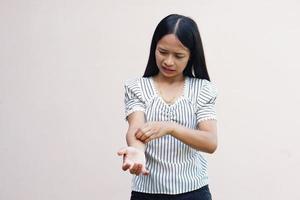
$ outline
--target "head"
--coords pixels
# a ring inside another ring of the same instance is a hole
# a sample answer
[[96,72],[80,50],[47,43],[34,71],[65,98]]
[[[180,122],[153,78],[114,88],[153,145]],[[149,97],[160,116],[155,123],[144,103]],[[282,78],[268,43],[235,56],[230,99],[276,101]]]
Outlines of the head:
[[163,67],[168,68],[171,70],[173,65],[178,69],[175,70],[181,71],[184,76],[194,77],[203,79],[210,80],[206,66],[203,48],[202,43],[197,25],[191,18],[184,16],[176,14],[171,14],[160,21],[155,30],[153,36],[150,49],[150,53],[146,69],[143,77],[148,77],[157,75],[163,68]]

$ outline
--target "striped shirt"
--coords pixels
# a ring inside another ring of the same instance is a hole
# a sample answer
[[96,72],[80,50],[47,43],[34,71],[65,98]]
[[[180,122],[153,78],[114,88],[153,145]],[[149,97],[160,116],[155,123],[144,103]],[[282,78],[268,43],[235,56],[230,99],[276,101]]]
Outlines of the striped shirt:
[[[160,138],[152,140],[146,144],[145,154],[146,158],[146,168],[150,171],[150,175],[146,176],[133,176],[132,185],[132,190],[138,192],[168,194],[180,194],[198,189],[208,184],[207,163],[204,153],[196,150],[178,140],[170,135],[166,135]],[[165,102],[159,94],[155,87],[154,82],[152,77],[143,77],[127,80],[125,83],[125,113],[126,117],[136,111],[143,111],[145,114],[146,121],[171,121],[192,129],[196,129],[198,123],[205,120],[216,119],[215,102],[217,95],[216,87],[211,82],[204,79],[185,77],[183,94],[176,99],[174,103],[170,105]]]

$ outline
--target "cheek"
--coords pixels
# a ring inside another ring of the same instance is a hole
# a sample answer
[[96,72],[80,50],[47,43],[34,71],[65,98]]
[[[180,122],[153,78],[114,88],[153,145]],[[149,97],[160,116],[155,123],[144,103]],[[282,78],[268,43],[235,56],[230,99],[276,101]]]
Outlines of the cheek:
[[186,66],[188,62],[188,59],[183,59],[185,60],[181,60],[179,61],[180,65]]
[[156,54],[155,56],[156,60],[157,63],[161,63],[162,59],[163,60],[162,56]]
[[181,69],[184,70],[188,63],[188,60],[183,60],[185,61],[181,61],[180,64],[179,64]]

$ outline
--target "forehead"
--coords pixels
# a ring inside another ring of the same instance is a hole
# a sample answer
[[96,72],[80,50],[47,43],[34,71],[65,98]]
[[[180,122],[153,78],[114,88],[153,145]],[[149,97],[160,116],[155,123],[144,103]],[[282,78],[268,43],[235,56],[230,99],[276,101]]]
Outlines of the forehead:
[[189,52],[189,49],[182,44],[175,34],[167,34],[160,39],[157,44],[157,47],[162,48],[169,51],[176,52],[181,53],[179,52],[186,53],[184,52]]

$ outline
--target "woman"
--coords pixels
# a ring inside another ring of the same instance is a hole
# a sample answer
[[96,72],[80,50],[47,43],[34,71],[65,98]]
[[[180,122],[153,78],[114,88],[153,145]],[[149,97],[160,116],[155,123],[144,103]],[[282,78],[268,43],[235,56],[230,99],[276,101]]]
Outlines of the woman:
[[215,102],[217,94],[216,89],[210,81],[207,69],[201,40],[197,25],[191,18],[181,15],[173,14],[166,17],[158,24],[153,35],[148,63],[143,77],[125,81],[125,105],[126,115],[129,125],[126,137],[128,146],[119,150],[118,155],[123,156],[123,162],[122,169],[134,174],[132,187],[131,200],[146,199],[183,199],[190,200],[194,199],[205,200],[212,199],[208,186],[207,163],[204,153],[213,153],[217,147],[217,127],[215,107]]

